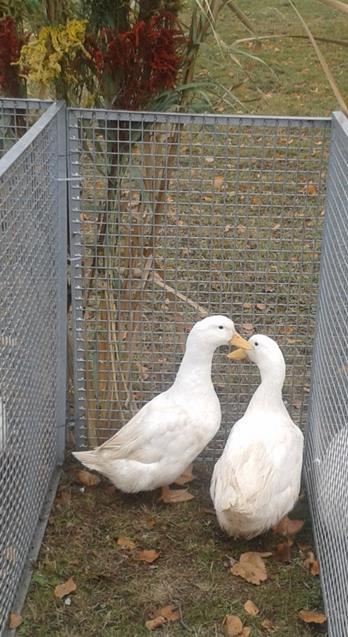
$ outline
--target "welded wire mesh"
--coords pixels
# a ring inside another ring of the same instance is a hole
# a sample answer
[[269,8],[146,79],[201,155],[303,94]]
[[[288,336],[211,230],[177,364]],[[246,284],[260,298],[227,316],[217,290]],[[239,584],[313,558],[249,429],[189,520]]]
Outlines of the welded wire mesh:
[[[328,120],[149,114],[72,110],[69,114],[69,153],[72,271],[75,339],[75,397],[77,445],[89,447],[102,442],[125,423],[138,408],[173,382],[183,351],[187,331],[203,312],[230,315],[244,336],[260,331],[275,337],[283,348],[288,365],[285,395],[294,420],[303,424],[309,388],[309,363],[313,332],[323,212],[323,199],[330,124]],[[213,377],[223,407],[223,426],[204,458],[216,458],[235,420],[242,414],[258,380],[257,370],[228,362],[223,351],[215,355]]]
[[0,98],[0,157],[2,157],[29,129],[38,119],[49,106],[52,102],[39,100],[26,100],[20,99]]
[[335,637],[346,637],[348,633],[348,521],[347,498],[348,470],[348,340],[347,325],[348,295],[348,121],[341,113],[333,116],[333,133],[330,153],[326,207],[326,218],[324,226],[315,342],[313,358],[311,392],[305,468],[313,519],[313,524],[320,561],[322,584],[329,624],[329,635]]
[[[64,450],[65,398],[65,324],[66,306],[64,295],[66,288],[65,271],[66,255],[65,224],[66,198],[60,177],[65,177],[65,153],[64,148],[65,108],[54,104],[29,131],[0,159],[0,529],[0,635],[4,633],[9,611],[13,608],[14,599],[27,557],[32,547],[34,534],[51,478]],[[20,104],[20,118],[26,110],[25,102]]]

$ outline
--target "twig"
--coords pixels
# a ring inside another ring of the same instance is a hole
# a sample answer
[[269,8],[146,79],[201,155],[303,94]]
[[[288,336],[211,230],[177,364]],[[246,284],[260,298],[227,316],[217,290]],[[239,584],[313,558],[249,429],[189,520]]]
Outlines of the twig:
[[200,316],[204,317],[208,316],[208,311],[197,303],[185,295],[177,291],[173,288],[164,282],[161,276],[156,272],[154,271],[152,279],[155,284],[169,292],[196,310]]

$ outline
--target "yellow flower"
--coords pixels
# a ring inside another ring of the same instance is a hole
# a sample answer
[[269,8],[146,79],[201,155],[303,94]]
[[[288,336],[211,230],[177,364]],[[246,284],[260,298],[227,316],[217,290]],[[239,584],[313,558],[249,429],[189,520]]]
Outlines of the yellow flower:
[[[64,62],[68,63],[74,59],[78,51],[82,51],[86,57],[90,57],[83,44],[85,39],[86,25],[86,21],[74,20],[67,20],[66,25],[42,27],[37,36],[32,39],[28,44],[23,46],[18,64],[20,65],[23,74],[30,81],[36,82],[45,86],[48,86],[62,74],[62,65]],[[66,70],[66,75],[62,79],[74,80],[73,75]]]

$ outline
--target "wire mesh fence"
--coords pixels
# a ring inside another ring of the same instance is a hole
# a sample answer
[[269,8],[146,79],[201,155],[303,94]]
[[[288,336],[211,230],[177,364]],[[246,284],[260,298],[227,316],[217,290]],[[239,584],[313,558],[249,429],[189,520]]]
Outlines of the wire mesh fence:
[[305,466],[307,487],[309,492],[315,536],[320,560],[322,584],[329,624],[329,634],[335,637],[345,637],[348,633],[348,524],[347,499],[348,469],[347,459],[348,441],[348,341],[347,336],[348,272],[347,250],[348,242],[348,127],[347,118],[340,114],[334,114],[329,163],[325,226],[323,235],[322,254],[314,352]]
[[[188,329],[204,314],[222,313],[232,317],[244,337],[260,330],[276,338],[283,348],[288,365],[285,397],[294,420],[303,425],[306,413],[309,388],[309,367],[314,323],[330,120],[318,119],[195,116],[109,112],[70,109],[68,131],[72,274],[75,342],[75,406],[77,445],[88,448],[102,442],[124,424],[139,407],[172,383],[182,355]],[[203,457],[216,459],[233,423],[241,415],[258,380],[257,370],[228,363],[223,351],[215,355],[213,374],[223,411],[223,427]]]
[[0,98],[0,157],[2,157],[29,129],[39,118],[52,102],[39,100],[26,100],[20,99]]
[[[42,507],[57,464],[62,461],[64,450],[65,404],[66,284],[66,184],[58,180],[66,177],[65,136],[65,107],[53,104],[13,147],[0,160],[0,516],[1,522],[0,545],[0,635],[5,634],[8,614],[13,607],[14,600],[27,558],[33,548],[33,540]],[[10,117],[10,123],[1,127],[5,147],[9,143],[8,130],[13,132],[13,142],[29,125],[34,116],[30,106],[24,102],[18,103],[18,111],[8,114],[8,100],[0,100],[0,119]],[[23,128],[18,122],[23,117]]]

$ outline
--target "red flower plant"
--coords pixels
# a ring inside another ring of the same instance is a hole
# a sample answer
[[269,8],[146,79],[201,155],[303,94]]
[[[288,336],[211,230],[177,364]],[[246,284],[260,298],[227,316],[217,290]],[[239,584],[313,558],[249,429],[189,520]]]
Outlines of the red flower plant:
[[18,96],[20,92],[20,86],[21,82],[19,76],[18,67],[12,64],[18,61],[22,45],[24,44],[24,40],[18,34],[15,22],[12,17],[5,17],[0,20],[0,88],[5,91],[9,96]]
[[102,29],[99,34],[100,44],[93,43],[90,37],[86,40],[86,47],[89,51],[94,62],[96,70],[102,82],[111,80],[114,92],[112,102],[114,107],[136,110],[147,103],[151,97],[166,89],[170,89],[174,87],[181,60],[181,52],[184,42],[184,37],[178,26],[176,16],[168,12],[163,12],[152,16],[149,20],[136,22],[130,31],[115,33],[109,28]]

